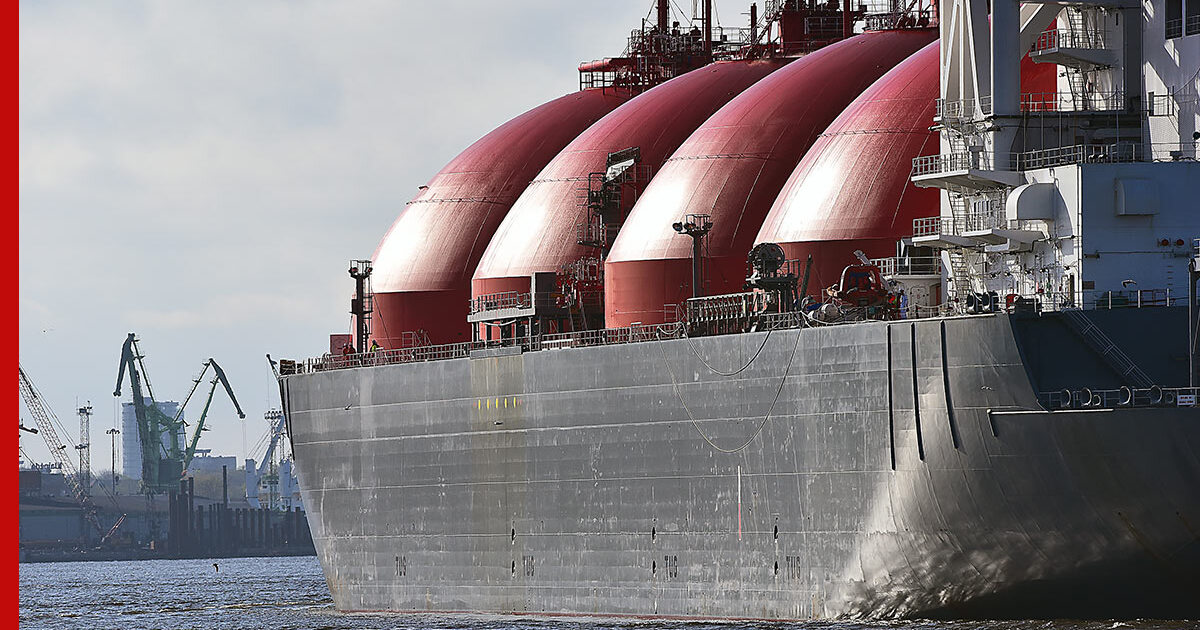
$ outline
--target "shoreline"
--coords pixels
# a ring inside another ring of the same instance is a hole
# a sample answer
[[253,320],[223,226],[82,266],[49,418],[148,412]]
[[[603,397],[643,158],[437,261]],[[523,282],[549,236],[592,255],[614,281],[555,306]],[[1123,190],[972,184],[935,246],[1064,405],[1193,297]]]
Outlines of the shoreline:
[[288,557],[315,556],[315,552],[306,550],[273,549],[260,551],[248,550],[239,553],[194,555],[175,555],[152,550],[138,549],[124,549],[120,550],[41,550],[35,551],[19,550],[19,564],[33,564],[94,561],[98,562],[148,560],[193,560],[198,559]]

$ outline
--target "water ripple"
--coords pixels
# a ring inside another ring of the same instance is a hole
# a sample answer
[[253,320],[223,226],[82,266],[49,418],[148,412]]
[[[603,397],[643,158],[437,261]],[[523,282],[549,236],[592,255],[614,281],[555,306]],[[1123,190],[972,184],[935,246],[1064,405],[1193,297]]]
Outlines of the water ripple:
[[835,621],[759,624],[639,620],[547,619],[493,615],[448,616],[432,614],[340,613],[334,608],[316,557],[219,559],[219,571],[215,571],[212,559],[20,564],[19,620],[21,628],[55,630],[86,628],[189,630],[277,629],[282,630],[768,630],[1179,630],[1197,628],[1191,622],[1037,621],[950,622],[937,621],[853,622]]

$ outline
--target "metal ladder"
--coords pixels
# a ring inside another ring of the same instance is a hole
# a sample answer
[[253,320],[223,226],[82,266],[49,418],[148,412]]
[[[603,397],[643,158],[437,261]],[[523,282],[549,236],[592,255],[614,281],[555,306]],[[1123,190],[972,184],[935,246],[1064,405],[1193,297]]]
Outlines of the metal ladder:
[[961,248],[956,248],[949,251],[950,265],[950,273],[953,283],[953,291],[955,299],[964,300],[971,289],[970,266],[967,260],[967,252]]
[[1082,310],[1076,309],[1067,309],[1062,311],[1065,320],[1074,331],[1095,351],[1102,357],[1109,366],[1121,376],[1136,387],[1145,388],[1154,384],[1152,380],[1122,351],[1115,344],[1103,331],[1092,322]]

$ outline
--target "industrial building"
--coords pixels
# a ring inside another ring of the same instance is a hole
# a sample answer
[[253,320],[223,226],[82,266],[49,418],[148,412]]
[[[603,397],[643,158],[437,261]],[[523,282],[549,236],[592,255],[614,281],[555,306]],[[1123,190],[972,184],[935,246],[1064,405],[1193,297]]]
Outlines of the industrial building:
[[[122,404],[121,423],[121,442],[122,446],[121,461],[121,472],[123,479],[131,482],[140,480],[142,475],[141,444],[138,428],[135,406],[132,402],[126,402]],[[162,401],[156,403],[159,410],[165,415],[172,418],[179,412],[179,403],[174,401]],[[182,449],[184,437],[181,433],[174,436]],[[156,404],[148,395],[144,400],[146,405]],[[164,445],[172,438],[168,435],[163,435]]]

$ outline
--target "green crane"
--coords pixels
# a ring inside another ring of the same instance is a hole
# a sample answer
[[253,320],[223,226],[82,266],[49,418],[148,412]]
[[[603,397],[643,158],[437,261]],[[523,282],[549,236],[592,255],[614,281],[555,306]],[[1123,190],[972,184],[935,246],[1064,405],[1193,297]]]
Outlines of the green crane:
[[[191,390],[173,418],[162,412],[156,403],[144,362],[144,356],[138,347],[135,333],[129,333],[123,345],[114,396],[120,396],[124,376],[128,374],[141,449],[142,471],[142,490],[148,494],[171,491],[176,488],[192,459],[216,389],[217,382],[221,382],[236,408],[240,418],[244,416],[223,370],[211,358],[206,361]],[[214,369],[214,376],[204,409],[197,423],[191,439],[185,444],[186,423],[182,419],[184,409],[210,366]]]
[[203,379],[206,372],[211,366],[214,375],[210,383],[210,387],[203,410],[197,421],[193,434],[183,454],[183,471],[187,470],[194,456],[200,436],[202,431],[208,430],[205,426],[207,415],[211,406],[218,382],[222,385],[236,409],[239,419],[244,419],[245,415],[240,406],[229,382],[223,370],[213,358],[209,358],[204,364],[200,373],[194,381],[192,388],[178,410],[175,420],[178,424],[183,424],[182,417],[183,410]]

